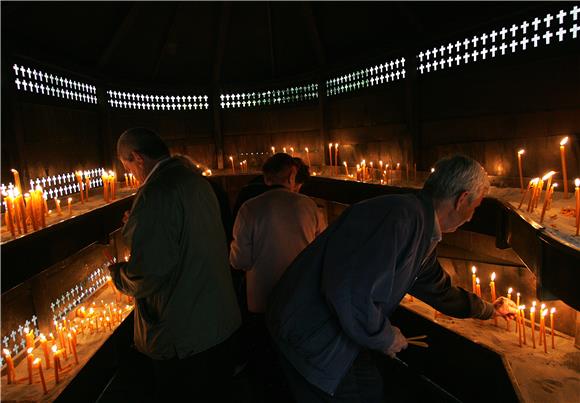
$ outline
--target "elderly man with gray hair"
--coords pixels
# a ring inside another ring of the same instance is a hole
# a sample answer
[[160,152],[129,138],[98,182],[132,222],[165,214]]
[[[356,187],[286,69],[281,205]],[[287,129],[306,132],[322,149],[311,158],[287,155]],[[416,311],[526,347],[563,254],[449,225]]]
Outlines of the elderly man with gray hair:
[[293,261],[272,293],[267,310],[267,325],[282,357],[282,367],[297,402],[383,402],[382,380],[370,354],[370,350],[381,351],[392,357],[407,346],[407,341],[399,329],[391,325],[389,317],[407,292],[446,314],[454,317],[487,319],[496,316],[511,317],[515,312],[515,304],[502,297],[492,304],[463,289],[452,285],[449,276],[438,263],[435,249],[443,233],[452,232],[470,219],[489,188],[487,175],[479,163],[465,156],[453,156],[439,161],[421,191],[416,194],[390,195],[373,198],[351,206]]

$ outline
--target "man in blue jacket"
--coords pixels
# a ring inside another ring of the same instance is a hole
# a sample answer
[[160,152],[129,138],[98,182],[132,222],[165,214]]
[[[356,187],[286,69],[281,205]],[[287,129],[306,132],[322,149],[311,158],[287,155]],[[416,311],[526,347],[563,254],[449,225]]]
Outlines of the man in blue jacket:
[[489,188],[487,176],[480,164],[464,155],[440,160],[419,194],[393,195],[378,197],[355,204],[348,209],[293,261],[272,293],[267,314],[268,327],[280,352],[287,379],[297,402],[351,401],[356,402],[379,402],[383,400],[381,378],[369,357],[368,350],[376,350],[392,356],[408,346],[400,330],[390,324],[389,317],[406,293],[413,295],[445,314],[461,318],[468,317],[486,319],[496,316],[512,316],[516,305],[510,306],[506,299],[499,299],[492,304],[463,289],[451,285],[450,278],[437,261],[435,249],[443,233],[452,232],[470,219]]

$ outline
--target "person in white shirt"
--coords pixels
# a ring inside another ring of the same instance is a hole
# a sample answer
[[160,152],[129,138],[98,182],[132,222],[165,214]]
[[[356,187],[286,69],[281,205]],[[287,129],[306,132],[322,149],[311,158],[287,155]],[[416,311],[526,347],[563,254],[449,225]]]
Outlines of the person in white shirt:
[[[250,353],[249,365],[257,385],[262,384],[264,379],[273,373],[271,357],[274,356],[264,319],[268,297],[274,287],[288,266],[309,243],[326,228],[326,219],[319,211],[317,205],[310,197],[297,193],[295,182],[297,167],[291,156],[282,152],[271,157],[263,166],[265,183],[273,189],[245,202],[241,207],[235,220],[230,255],[230,264],[234,269],[246,271],[247,302],[249,314],[247,325],[248,342],[256,346]],[[266,397],[261,395],[262,390],[256,390],[258,401]]]

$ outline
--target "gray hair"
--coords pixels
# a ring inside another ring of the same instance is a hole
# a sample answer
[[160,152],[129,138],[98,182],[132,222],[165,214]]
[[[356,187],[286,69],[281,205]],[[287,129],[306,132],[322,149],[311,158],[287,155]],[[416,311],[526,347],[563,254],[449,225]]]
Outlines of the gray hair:
[[138,152],[150,158],[155,160],[170,156],[169,149],[162,139],[154,131],[144,128],[131,128],[122,133],[117,142],[117,152],[119,157],[127,160],[131,160],[130,155],[132,151]]
[[434,170],[424,184],[423,189],[431,195],[436,203],[443,200],[456,198],[464,191],[470,192],[468,199],[471,201],[489,189],[489,180],[484,169],[478,162],[471,158],[463,155],[456,155],[440,159],[435,165]]

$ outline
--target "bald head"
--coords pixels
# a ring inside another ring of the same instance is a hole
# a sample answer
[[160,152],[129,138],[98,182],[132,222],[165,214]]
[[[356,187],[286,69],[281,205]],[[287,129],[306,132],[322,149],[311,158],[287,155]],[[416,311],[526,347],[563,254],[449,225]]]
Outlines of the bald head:
[[123,160],[131,160],[132,153],[135,152],[143,156],[153,160],[159,160],[170,156],[169,150],[167,146],[157,134],[151,130],[144,128],[131,128],[122,133],[117,142],[117,153],[119,158]]

